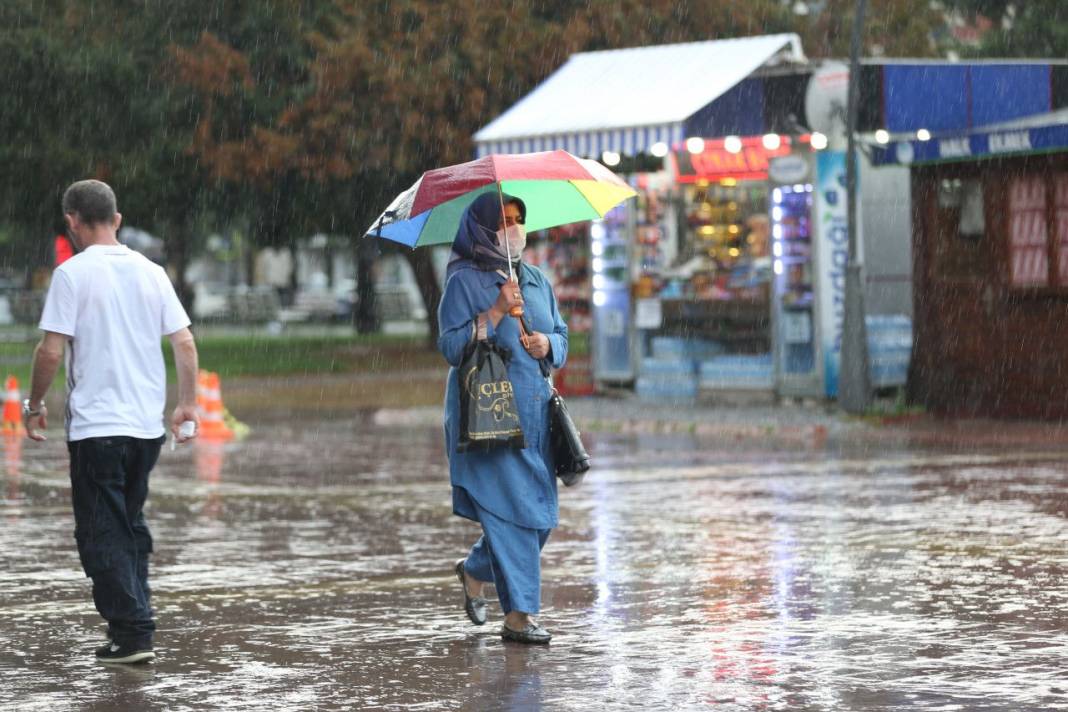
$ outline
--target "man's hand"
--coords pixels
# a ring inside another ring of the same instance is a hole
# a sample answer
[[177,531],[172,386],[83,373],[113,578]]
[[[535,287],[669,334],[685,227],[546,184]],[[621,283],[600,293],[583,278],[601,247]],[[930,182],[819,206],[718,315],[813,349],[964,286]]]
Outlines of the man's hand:
[[539,332],[533,332],[523,340],[523,345],[530,356],[537,360],[543,359],[549,355],[550,349],[550,343],[546,335]]
[[[171,431],[175,439],[179,443],[183,443],[193,439],[199,434],[200,422],[200,418],[195,406],[182,405],[180,404],[174,409],[171,420]],[[182,436],[179,431],[182,423],[186,421],[192,421],[196,423],[196,429],[193,435],[189,436]]]
[[35,349],[31,370],[31,384],[28,403],[35,404],[34,410],[38,412],[34,415],[24,414],[23,423],[28,437],[35,441],[43,441],[47,439],[42,431],[47,428],[47,411],[43,402],[44,397],[53,381],[62,359],[68,336],[55,332],[46,331]]
[[41,432],[47,428],[47,410],[43,403],[38,406],[38,415],[31,415],[27,414],[23,416],[23,421],[25,430],[28,437],[35,441],[44,441],[48,438]]
[[[200,427],[200,419],[195,405],[196,399],[196,385],[198,366],[198,357],[193,335],[187,327],[169,335],[175,359],[178,384],[178,404],[173,413],[171,421],[171,429],[176,442],[183,443],[196,437]],[[181,424],[186,421],[196,422],[196,429],[192,436],[181,436],[180,431]]]

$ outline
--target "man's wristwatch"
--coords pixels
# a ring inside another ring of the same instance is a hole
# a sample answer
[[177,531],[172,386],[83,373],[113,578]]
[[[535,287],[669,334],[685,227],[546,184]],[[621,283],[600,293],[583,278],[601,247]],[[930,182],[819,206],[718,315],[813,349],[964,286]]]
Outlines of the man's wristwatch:
[[34,417],[41,415],[44,409],[44,403],[39,401],[37,409],[31,407],[31,402],[29,398],[23,400],[22,405],[22,410],[23,416]]

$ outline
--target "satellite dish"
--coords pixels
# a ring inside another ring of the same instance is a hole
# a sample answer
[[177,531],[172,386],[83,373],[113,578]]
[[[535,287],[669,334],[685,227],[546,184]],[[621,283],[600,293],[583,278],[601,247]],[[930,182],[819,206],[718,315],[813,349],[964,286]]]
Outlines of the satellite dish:
[[845,135],[849,78],[849,66],[839,61],[823,62],[821,67],[811,75],[806,91],[805,100],[805,110],[808,127],[815,132],[819,132],[831,137]]

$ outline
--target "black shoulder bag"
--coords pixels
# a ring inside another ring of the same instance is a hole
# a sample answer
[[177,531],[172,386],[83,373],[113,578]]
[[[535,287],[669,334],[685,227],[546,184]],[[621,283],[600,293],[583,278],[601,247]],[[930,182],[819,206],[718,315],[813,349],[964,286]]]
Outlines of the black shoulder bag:
[[[551,373],[551,366],[548,359],[539,359],[540,370],[552,390],[552,395],[549,400],[550,420],[550,448],[556,475],[567,488],[582,482],[585,473],[590,469],[590,457],[583,444],[579,431],[570,415],[565,403],[553,384]],[[530,330],[524,319],[520,319],[521,331],[525,334],[529,334]]]
[[579,431],[570,415],[563,399],[553,386],[552,395],[549,401],[550,415],[550,440],[555,472],[565,486],[570,487],[579,483],[590,468],[590,458],[582,442]]

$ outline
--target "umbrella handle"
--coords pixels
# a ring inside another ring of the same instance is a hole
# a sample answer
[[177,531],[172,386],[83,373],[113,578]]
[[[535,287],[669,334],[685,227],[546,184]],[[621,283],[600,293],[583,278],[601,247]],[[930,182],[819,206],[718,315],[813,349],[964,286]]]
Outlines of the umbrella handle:
[[[515,307],[509,313],[517,319],[520,333],[520,341],[524,348],[528,348],[529,346],[528,342],[531,336],[530,330],[524,318],[522,318],[522,307]],[[519,314],[511,313],[518,309]]]

